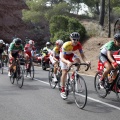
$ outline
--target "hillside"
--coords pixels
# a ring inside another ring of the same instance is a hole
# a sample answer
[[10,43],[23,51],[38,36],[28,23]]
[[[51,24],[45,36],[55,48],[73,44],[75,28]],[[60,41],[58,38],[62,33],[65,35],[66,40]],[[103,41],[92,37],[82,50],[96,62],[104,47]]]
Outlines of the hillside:
[[[97,70],[97,65],[100,51],[100,47],[107,42],[113,38],[107,38],[107,32],[105,31],[100,31],[102,30],[98,29],[98,25],[96,21],[84,21],[86,20],[82,21],[82,25],[83,23],[85,27],[88,32],[88,35],[90,30],[90,33],[92,37],[91,37],[88,39],[86,41],[83,45],[83,49],[86,57],[91,61],[91,70],[86,71],[88,72],[84,71],[84,68],[81,68],[81,72],[87,74],[91,75],[95,75],[95,74]],[[93,37],[92,35],[93,33]]]

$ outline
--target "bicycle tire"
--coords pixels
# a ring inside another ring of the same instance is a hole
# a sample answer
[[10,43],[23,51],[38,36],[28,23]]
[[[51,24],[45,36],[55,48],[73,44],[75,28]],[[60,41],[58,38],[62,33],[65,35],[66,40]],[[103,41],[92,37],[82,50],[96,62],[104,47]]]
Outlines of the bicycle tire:
[[100,87],[99,80],[101,76],[103,73],[102,71],[98,71],[95,76],[94,81],[94,86],[95,90],[99,97],[104,98],[107,96],[107,92],[105,88],[101,89]]
[[61,91],[61,77],[62,73],[58,73],[57,77],[58,83],[57,82],[58,86],[59,91]]
[[120,81],[119,76],[118,78],[115,85],[116,86],[115,89],[116,96],[118,101],[120,101]]
[[21,66],[19,69],[18,67],[16,78],[18,87],[21,88],[22,88],[24,81],[24,72]]
[[0,60],[0,65],[1,69],[0,67],[1,73],[2,75],[3,73],[3,71],[4,67],[3,69],[4,65],[3,60]]
[[73,80],[73,93],[75,101],[76,104],[78,108],[82,109],[86,106],[87,100],[87,88],[86,83],[83,77],[78,74],[77,75],[76,79]]
[[53,89],[55,89],[57,84],[57,83],[53,81],[54,75],[53,77],[54,72],[53,74],[53,68],[50,68],[49,71],[48,75],[50,87]]
[[14,84],[15,78],[15,73],[13,72],[11,72],[10,80],[11,84]]
[[118,27],[117,29],[118,24],[120,24],[120,18],[119,18],[115,21],[114,28],[114,34],[118,31]]
[[67,79],[65,85],[65,90],[66,98],[63,100],[67,99],[68,96],[70,92],[71,92],[69,88],[71,87],[70,84],[70,75],[71,74],[67,73]]

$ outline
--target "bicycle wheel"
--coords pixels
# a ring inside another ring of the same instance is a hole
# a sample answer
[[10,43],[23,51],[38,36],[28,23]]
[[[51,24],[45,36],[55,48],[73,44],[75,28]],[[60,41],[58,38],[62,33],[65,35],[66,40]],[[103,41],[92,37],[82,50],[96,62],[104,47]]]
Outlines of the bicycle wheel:
[[120,32],[120,18],[119,18],[115,21],[114,28],[114,34],[118,32]]
[[115,90],[116,96],[119,102],[120,100],[120,81],[119,76],[116,82],[116,83],[115,87],[116,85]]
[[32,79],[33,81],[34,77],[34,74],[35,70],[34,72],[34,67],[33,63],[31,63],[30,72],[29,70],[30,76]]
[[78,108],[82,109],[86,106],[87,100],[87,87],[85,81],[83,77],[79,75],[78,74],[76,80],[73,80],[73,93],[75,101],[76,104]]
[[56,88],[57,83],[53,81],[54,78],[53,67],[49,69],[49,73],[48,74],[50,87],[53,89]]
[[17,85],[20,87],[18,88],[22,88],[24,81],[24,72],[22,68],[23,67],[19,67],[16,73],[16,78],[17,76],[16,81],[17,79]]
[[4,65],[3,60],[0,60],[0,71],[2,75],[3,73]]
[[101,76],[103,73],[102,71],[98,71],[95,76],[94,80],[94,84],[95,90],[97,93],[99,97],[104,98],[107,96],[107,92],[105,88],[100,88],[100,85],[99,80]]
[[62,73],[60,71],[57,76],[58,84],[57,82],[59,90],[60,92],[61,90],[61,77]]
[[11,84],[15,84],[14,83],[16,77],[16,73],[12,72],[11,73],[10,80]]

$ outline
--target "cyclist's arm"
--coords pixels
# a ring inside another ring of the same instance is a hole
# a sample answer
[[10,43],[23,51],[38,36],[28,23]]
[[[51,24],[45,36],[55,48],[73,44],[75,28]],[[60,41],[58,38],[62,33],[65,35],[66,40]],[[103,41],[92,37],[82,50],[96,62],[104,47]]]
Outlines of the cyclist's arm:
[[9,57],[12,58],[13,56],[12,55],[12,51],[9,52]]
[[107,51],[107,56],[111,63],[114,62],[115,62],[115,61],[112,56],[112,52],[111,51]]

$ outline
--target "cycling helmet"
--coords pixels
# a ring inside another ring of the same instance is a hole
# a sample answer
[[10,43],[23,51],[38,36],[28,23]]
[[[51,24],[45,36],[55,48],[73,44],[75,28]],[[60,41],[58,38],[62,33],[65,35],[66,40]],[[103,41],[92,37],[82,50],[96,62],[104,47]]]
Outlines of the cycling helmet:
[[7,44],[6,42],[6,46],[9,46],[8,42]]
[[63,41],[59,39],[59,40],[56,41],[56,45],[62,46],[63,45]]
[[30,44],[34,45],[34,41],[33,40],[29,40],[29,44]]
[[16,38],[12,41],[16,42],[14,43],[18,45],[21,44],[22,42],[22,40],[20,38]]
[[1,39],[0,38],[0,43],[4,44],[3,43],[5,42]]
[[120,41],[120,33],[116,33],[114,36],[114,38],[116,41]]
[[74,32],[70,34],[70,38],[75,39],[80,39],[80,34],[78,32]]
[[50,45],[50,42],[46,42],[46,45]]

